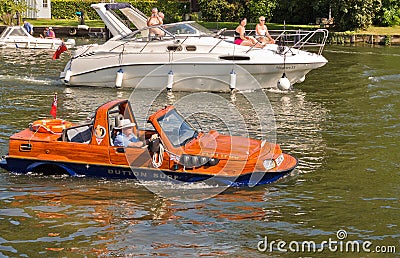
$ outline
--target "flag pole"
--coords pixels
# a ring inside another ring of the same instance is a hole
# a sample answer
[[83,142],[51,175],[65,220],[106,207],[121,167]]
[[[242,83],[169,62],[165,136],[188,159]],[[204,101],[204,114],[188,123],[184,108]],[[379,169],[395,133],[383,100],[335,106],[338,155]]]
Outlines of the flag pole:
[[57,92],[55,92],[51,108],[50,113],[53,117],[55,120],[57,116],[57,107],[58,103],[57,96]]

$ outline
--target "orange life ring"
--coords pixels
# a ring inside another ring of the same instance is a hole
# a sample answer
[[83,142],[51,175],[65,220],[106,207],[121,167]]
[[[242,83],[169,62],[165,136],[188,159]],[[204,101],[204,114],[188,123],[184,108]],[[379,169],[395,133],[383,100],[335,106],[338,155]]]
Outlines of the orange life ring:
[[43,133],[61,133],[63,130],[72,126],[72,123],[61,119],[41,119],[43,120],[38,120],[32,123],[31,128],[32,131]]

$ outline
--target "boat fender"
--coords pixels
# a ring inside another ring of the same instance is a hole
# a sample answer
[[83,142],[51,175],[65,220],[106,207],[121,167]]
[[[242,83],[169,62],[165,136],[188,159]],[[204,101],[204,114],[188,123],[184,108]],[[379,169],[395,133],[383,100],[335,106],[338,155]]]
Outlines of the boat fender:
[[66,83],[69,83],[72,73],[71,69],[69,68],[66,72],[64,79],[65,84]]
[[63,130],[72,126],[72,123],[65,120],[59,119],[44,119],[35,121],[31,124],[30,125],[30,129],[35,132],[44,133],[52,133],[50,134],[58,133],[62,133]]
[[76,28],[70,28],[69,31],[69,35],[73,36],[77,34],[77,32]]
[[232,70],[230,74],[230,90],[233,91],[236,87],[236,74],[234,70]]
[[283,91],[288,90],[290,89],[291,85],[289,79],[287,78],[285,73],[283,73],[282,77],[278,80],[277,84],[277,88]]
[[168,74],[168,78],[167,87],[166,86],[167,90],[167,91],[171,91],[173,86],[174,80],[174,74],[172,70],[170,70]]
[[117,88],[121,88],[124,75],[124,72],[122,68],[120,68],[117,72],[115,84],[116,89]]

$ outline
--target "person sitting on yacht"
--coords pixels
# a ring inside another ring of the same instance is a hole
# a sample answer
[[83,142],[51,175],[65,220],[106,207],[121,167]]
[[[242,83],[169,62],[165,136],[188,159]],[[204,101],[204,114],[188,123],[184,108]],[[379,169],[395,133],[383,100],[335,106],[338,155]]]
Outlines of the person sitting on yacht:
[[[164,15],[162,12],[158,12],[158,9],[153,7],[151,16],[147,19],[147,26],[153,26],[162,25],[163,23]],[[151,28],[149,29],[150,35],[154,35],[163,36],[164,34],[164,33],[161,29],[157,28]]]
[[255,31],[256,29],[257,40],[262,43],[269,44],[274,44],[275,42],[275,40],[271,37],[265,24],[265,18],[264,16],[260,16],[259,18],[259,22],[256,26]]
[[27,21],[25,19],[23,20],[24,24],[23,26],[26,31],[31,35],[33,35],[33,28],[32,24],[31,24]]
[[247,19],[245,18],[241,18],[239,24],[235,30],[234,35],[234,44],[245,46],[251,46],[261,48],[263,48],[265,45],[262,44],[257,41],[254,37],[250,36],[245,36],[245,27],[247,23]]
[[49,27],[48,30],[46,37],[46,38],[50,38],[51,39],[56,38],[55,33],[52,27]]

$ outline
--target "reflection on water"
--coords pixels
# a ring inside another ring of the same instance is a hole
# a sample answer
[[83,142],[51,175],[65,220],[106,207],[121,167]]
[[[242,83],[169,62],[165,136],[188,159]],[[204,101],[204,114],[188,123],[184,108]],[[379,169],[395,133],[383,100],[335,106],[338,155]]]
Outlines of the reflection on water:
[[[281,256],[315,256],[314,253],[264,253],[257,251],[257,242],[267,236],[271,240],[323,242],[330,238],[337,240],[336,233],[340,228],[348,232],[347,240],[372,241],[374,245],[395,245],[399,251],[399,173],[398,144],[400,135],[399,106],[399,64],[400,48],[360,47],[328,47],[325,55],[330,62],[325,66],[310,73],[304,83],[295,86],[295,90],[287,93],[265,90],[271,105],[265,105],[261,92],[251,92],[231,94],[199,94],[138,91],[133,105],[139,124],[145,125],[147,115],[156,109],[168,104],[174,104],[184,111],[193,107],[204,130],[213,129],[240,134],[248,133],[252,138],[273,137],[284,150],[299,158],[299,166],[293,174],[273,185],[250,188],[229,189],[211,199],[193,203],[178,203],[159,197],[148,191],[146,187],[133,180],[112,180],[81,178],[54,178],[0,174],[0,256],[56,257],[85,256],[192,256],[232,256],[236,257]],[[84,120],[99,105],[116,98],[131,98],[132,90],[89,88],[66,88],[57,79],[68,58],[65,54],[60,61],[48,60],[52,52],[14,51],[0,50],[0,93],[1,99],[0,154],[7,153],[9,136],[39,118],[48,117],[54,92],[58,92],[59,104],[58,113],[60,117],[75,122]],[[264,120],[269,120],[271,113],[275,116],[273,123],[267,123],[253,114],[255,110],[265,115]],[[326,251],[329,257],[342,257],[343,253]],[[240,128],[233,131],[237,121],[237,111],[240,115]]]

